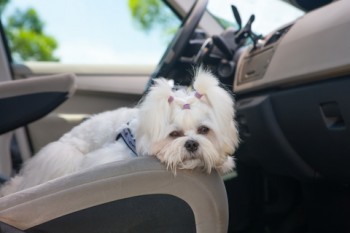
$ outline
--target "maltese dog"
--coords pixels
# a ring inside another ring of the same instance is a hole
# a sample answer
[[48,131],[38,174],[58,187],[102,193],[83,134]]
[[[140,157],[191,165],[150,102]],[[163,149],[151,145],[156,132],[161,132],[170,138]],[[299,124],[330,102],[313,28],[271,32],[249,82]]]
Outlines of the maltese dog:
[[234,161],[231,156],[238,145],[239,139],[236,125],[234,119],[234,103],[230,94],[220,86],[218,81],[210,72],[200,69],[196,71],[193,86],[174,90],[167,80],[161,78],[157,80],[139,106],[135,108],[123,108],[98,114],[83,122],[61,137],[58,141],[50,143],[39,151],[35,156],[25,163],[20,173],[4,185],[0,191],[1,196],[7,195],[86,168],[106,163],[130,158],[138,156],[155,156],[170,170],[176,175],[176,169],[199,169],[209,173],[215,168],[220,173],[230,172],[234,166]]

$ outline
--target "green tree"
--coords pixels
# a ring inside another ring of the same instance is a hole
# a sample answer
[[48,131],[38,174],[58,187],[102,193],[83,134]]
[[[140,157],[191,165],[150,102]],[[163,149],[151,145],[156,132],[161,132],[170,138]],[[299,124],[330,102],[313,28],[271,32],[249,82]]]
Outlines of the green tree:
[[158,26],[167,37],[171,36],[175,33],[177,28],[179,24],[179,20],[161,0],[128,0],[128,3],[131,14],[134,21],[138,26],[146,32],[148,32]]
[[[175,15],[171,13],[161,0],[129,0],[129,8],[131,12],[133,19],[143,30],[148,31],[155,27],[160,26],[167,34],[171,35],[175,34],[177,27],[178,23],[178,19],[175,20]],[[238,28],[237,24],[233,23],[218,16],[212,15],[224,28],[233,27]]]
[[[16,9],[6,20],[4,27],[6,35],[8,39],[9,45],[10,50],[15,61],[59,61],[58,57],[54,56],[54,52],[57,48],[58,44],[54,37],[46,34],[44,30],[45,25],[33,7],[25,10]],[[4,11],[9,0],[0,0],[0,14]]]
[[2,15],[2,14],[5,9],[7,4],[8,4],[9,0],[0,0],[0,15]]

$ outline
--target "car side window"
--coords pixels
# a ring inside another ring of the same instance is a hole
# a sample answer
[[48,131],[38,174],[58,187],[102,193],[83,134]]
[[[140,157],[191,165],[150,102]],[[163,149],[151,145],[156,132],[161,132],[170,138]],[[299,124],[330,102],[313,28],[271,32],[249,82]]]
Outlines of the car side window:
[[90,0],[53,0],[47,1],[29,0],[25,1],[19,0],[1,0],[0,6],[1,19],[13,60],[16,64],[31,61],[40,61],[70,64],[119,64],[123,65],[144,64],[157,64],[180,23],[180,21],[167,5],[160,0],[104,0],[100,1]]

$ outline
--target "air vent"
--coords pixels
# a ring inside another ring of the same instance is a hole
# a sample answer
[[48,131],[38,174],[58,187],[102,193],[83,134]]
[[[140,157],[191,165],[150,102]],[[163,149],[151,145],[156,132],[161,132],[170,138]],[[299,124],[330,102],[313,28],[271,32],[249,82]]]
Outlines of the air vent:
[[265,47],[277,42],[282,36],[286,34],[291,27],[293,25],[289,25],[289,26],[283,28],[275,32],[266,42],[264,46]]

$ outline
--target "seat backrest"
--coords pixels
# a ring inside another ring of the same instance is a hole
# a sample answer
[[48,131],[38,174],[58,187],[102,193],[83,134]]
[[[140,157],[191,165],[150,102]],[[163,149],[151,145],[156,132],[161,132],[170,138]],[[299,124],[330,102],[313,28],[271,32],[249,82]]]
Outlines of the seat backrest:
[[228,208],[226,192],[221,177],[215,172],[209,175],[198,171],[187,170],[178,170],[176,176],[165,168],[155,157],[144,157],[118,162],[110,163],[53,180],[41,185],[4,197],[0,199],[0,221],[4,222],[26,232],[92,232],[96,233],[103,232],[197,232],[202,233],[227,232],[228,222]]
[[72,74],[60,74],[56,75],[48,76],[37,78],[32,78],[24,80],[17,80],[1,82],[0,85],[0,109],[1,113],[0,134],[2,134],[38,119],[46,115],[70,97],[75,92],[75,76]]

